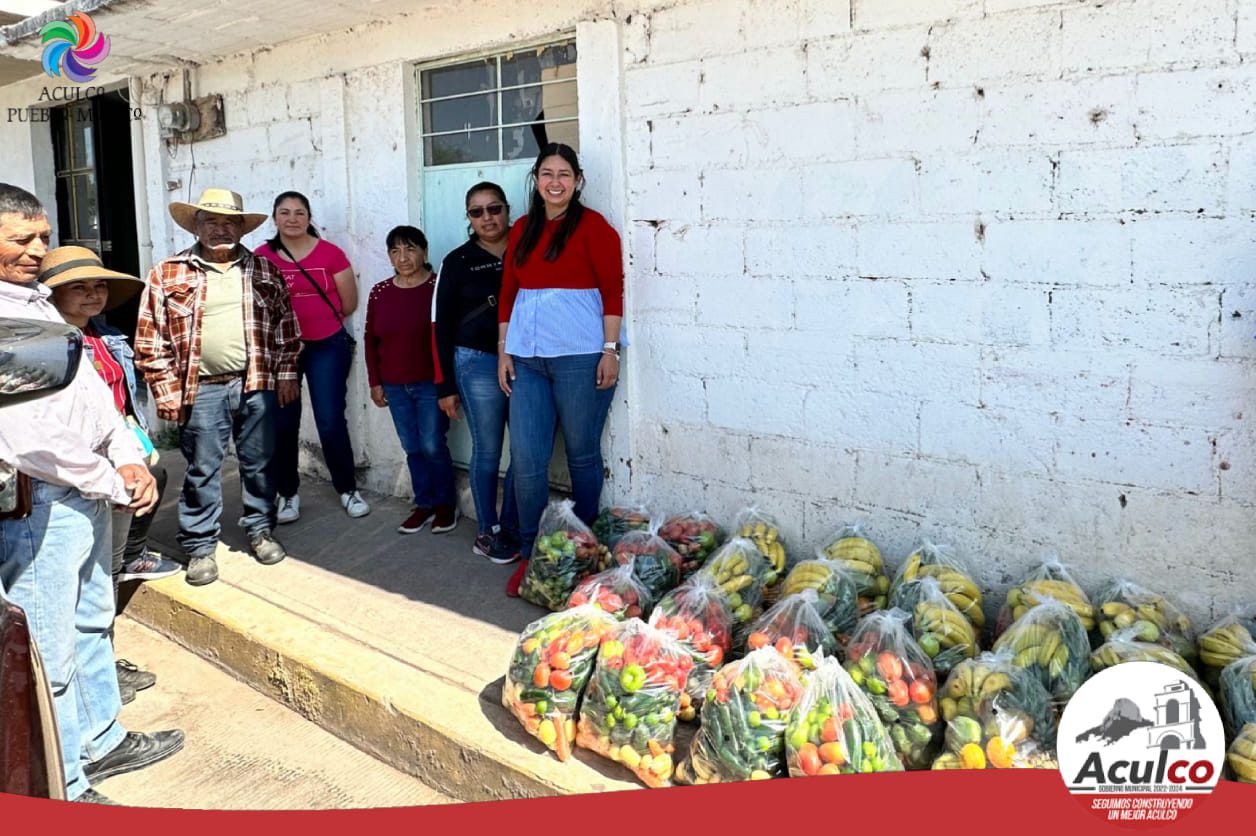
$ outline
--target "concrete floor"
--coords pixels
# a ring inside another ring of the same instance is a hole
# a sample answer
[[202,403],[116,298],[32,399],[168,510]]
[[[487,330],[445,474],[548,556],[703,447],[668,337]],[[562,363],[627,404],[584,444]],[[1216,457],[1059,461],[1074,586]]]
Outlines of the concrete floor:
[[148,731],[178,727],[188,734],[182,751],[157,765],[103,781],[96,789],[117,802],[131,806],[205,809],[300,810],[409,806],[451,803],[455,800],[441,794],[412,777],[383,764],[165,638],[124,617],[117,624],[116,643],[122,656],[157,674],[159,682],[122,709],[121,720],[129,730]]

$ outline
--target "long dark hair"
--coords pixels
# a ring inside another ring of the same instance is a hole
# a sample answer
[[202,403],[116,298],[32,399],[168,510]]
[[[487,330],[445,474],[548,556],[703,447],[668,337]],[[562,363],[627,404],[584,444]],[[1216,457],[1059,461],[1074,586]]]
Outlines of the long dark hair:
[[[506,219],[508,223],[510,206],[504,191],[500,185],[489,181],[483,181],[474,185],[467,191],[464,202],[464,207],[469,205],[470,201],[474,195],[480,192],[486,191],[494,193],[500,200],[504,206],[504,211],[508,217]],[[478,236],[475,233],[473,228],[469,226],[468,228],[470,240],[476,240]]]
[[[300,192],[289,190],[281,193],[274,199],[272,210],[272,219],[282,203],[289,199],[297,199],[312,217],[312,210],[308,199]],[[278,252],[281,244],[281,236],[277,229],[275,236],[268,240],[267,243],[272,251]],[[306,233],[315,238],[321,238],[315,226],[311,223],[307,227]]]
[[[559,156],[570,165],[577,180],[583,176],[576,153],[570,146],[560,143],[549,143],[542,148],[530,173],[531,197],[524,229],[514,256],[516,265],[521,267],[537,246],[546,222],[545,203],[536,187],[536,179],[543,161],[552,156]],[[544,256],[545,261],[553,261],[558,258],[582,217],[584,206],[579,202],[580,190],[577,186],[563,218],[555,232]]]

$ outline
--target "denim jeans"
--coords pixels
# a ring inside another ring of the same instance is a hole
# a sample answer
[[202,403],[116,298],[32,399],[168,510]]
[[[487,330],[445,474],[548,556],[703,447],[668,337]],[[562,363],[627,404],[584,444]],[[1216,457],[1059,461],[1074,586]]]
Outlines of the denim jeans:
[[121,706],[114,657],[108,633],[114,618],[114,597],[110,571],[111,511],[104,501],[85,499],[76,489],[33,481],[33,510],[27,519],[0,521],[0,579],[7,597],[25,610],[33,637],[44,661],[52,689],[69,798],[74,799],[90,786],[82,771],[83,764],[101,758],[121,743],[126,733],[116,717]]
[[464,347],[456,347],[454,358],[456,377],[463,411],[467,420],[472,442],[472,451],[469,472],[471,489],[480,533],[489,533],[498,524],[509,536],[518,536],[519,517],[514,486],[513,465],[509,466],[504,477],[501,514],[499,518],[496,504],[501,455],[510,402],[498,384],[496,355]]
[[[156,508],[141,517],[135,517],[133,513],[115,506],[112,512],[112,539],[111,572],[113,579],[115,598],[118,598],[118,577],[125,563],[144,556],[147,550],[148,533],[158,508]],[[159,507],[164,495],[168,480],[167,469],[159,463],[148,467],[150,474],[154,477],[158,496],[157,502]],[[121,605],[116,612],[121,613]]]
[[[322,451],[336,492],[342,494],[356,489],[353,449],[345,416],[347,384],[352,358],[352,349],[347,332],[343,330],[322,340],[304,342],[299,358],[299,371],[307,386]],[[276,483],[278,494],[287,498],[297,494],[299,486],[298,459],[302,401],[298,399],[277,411]]]
[[565,444],[576,515],[589,525],[596,518],[604,478],[601,445],[602,434],[615,389],[596,390],[596,369],[602,355],[598,353],[550,358],[513,358],[515,374],[510,401],[510,423],[511,453],[519,513],[522,554],[529,555],[548,499],[548,472],[553,450],[556,425],[561,428]]
[[455,504],[453,464],[447,441],[449,420],[439,408],[435,382],[421,382],[409,384],[382,384],[391,416],[402,447],[406,455],[414,493],[414,505],[418,508],[432,508]]
[[242,378],[226,383],[201,385],[187,422],[181,428],[181,447],[187,466],[178,512],[179,526],[178,542],[187,557],[212,556],[216,550],[223,507],[221,473],[229,438],[233,439],[239,466],[243,510],[239,523],[251,539],[274,528],[276,513],[276,492],[273,471],[274,467],[276,394],[272,389],[244,394]]

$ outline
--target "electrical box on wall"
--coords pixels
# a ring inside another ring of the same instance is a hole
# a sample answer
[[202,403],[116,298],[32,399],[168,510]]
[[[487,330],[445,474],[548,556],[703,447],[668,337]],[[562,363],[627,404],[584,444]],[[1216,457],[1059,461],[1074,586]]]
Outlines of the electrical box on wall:
[[175,102],[161,105],[158,110],[158,121],[163,138],[180,143],[191,143],[223,136],[226,132],[222,95],[212,95],[185,102]]

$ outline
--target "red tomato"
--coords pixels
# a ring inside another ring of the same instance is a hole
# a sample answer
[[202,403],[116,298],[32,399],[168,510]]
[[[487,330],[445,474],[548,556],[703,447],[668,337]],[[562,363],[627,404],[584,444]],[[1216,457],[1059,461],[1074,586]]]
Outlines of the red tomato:
[[823,722],[821,733],[821,740],[826,743],[837,741],[840,735],[840,726],[838,720],[833,717],[829,717]]
[[903,667],[901,660],[891,652],[886,651],[878,654],[876,667],[881,676],[888,682],[902,679]]
[[551,671],[549,678],[549,684],[551,688],[557,691],[564,691],[570,688],[573,682],[573,676],[569,670],[556,669]]
[[549,661],[550,667],[557,669],[569,669],[571,662],[571,658],[568,653],[559,651],[553,654]]
[[533,684],[538,687],[545,687],[549,681],[550,669],[548,665],[541,663],[534,669]]
[[798,751],[799,764],[804,774],[810,776],[818,774],[822,764],[816,747],[812,742],[807,742],[802,745]]
[[911,684],[909,691],[911,699],[914,703],[923,704],[930,702],[933,698],[935,692],[926,680],[917,680]]
[[901,707],[908,705],[910,701],[909,688],[905,681],[898,679],[889,683],[887,691],[887,695],[894,706]]
[[759,649],[769,644],[771,638],[765,633],[757,631],[751,633],[747,639],[747,647],[751,650]]
[[781,637],[775,644],[775,648],[781,655],[787,658],[792,658],[793,650],[793,643],[786,637]]

